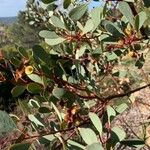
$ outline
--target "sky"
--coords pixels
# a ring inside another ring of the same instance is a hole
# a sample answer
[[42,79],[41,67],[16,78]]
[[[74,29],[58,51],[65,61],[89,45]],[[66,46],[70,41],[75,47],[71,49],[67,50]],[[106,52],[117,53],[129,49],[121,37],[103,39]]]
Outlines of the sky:
[[[19,11],[19,10],[23,10],[24,9],[26,4],[26,0],[0,0],[0,17],[4,17],[17,16],[17,15]],[[101,3],[96,2],[92,2],[89,7],[91,8],[99,5]]]
[[26,0],[0,0],[0,17],[4,17],[15,16],[18,14],[19,10],[23,10],[24,9],[26,4]]
[[89,9],[90,7],[90,9],[94,7],[101,6],[101,2],[96,2],[92,1],[90,4]]

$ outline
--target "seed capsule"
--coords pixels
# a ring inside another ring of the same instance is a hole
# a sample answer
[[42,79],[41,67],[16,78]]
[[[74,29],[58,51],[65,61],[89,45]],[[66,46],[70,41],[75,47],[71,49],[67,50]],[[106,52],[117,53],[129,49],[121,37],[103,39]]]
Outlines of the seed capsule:
[[25,68],[25,74],[30,75],[28,74],[32,74],[34,69],[33,68],[32,66],[28,66],[26,67]]

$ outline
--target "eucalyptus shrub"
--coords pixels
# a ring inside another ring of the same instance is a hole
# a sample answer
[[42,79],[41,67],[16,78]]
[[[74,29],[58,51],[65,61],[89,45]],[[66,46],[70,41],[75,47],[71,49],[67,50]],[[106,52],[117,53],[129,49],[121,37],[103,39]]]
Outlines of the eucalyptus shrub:
[[[46,13],[47,19],[40,24],[47,24],[39,34],[45,41],[47,49],[39,45],[35,45],[31,50],[27,50],[21,47],[17,47],[18,53],[7,58],[3,52],[0,61],[3,62],[2,67],[7,69],[12,73],[11,82],[14,86],[11,91],[13,97],[15,97],[23,111],[27,120],[21,135],[13,140],[14,144],[9,149],[13,150],[20,149],[36,149],[37,145],[45,145],[45,149],[65,149],[76,150],[80,149],[93,150],[113,149],[118,144],[126,145],[139,148],[145,145],[147,140],[146,136],[142,139],[128,139],[124,130],[117,126],[112,126],[112,122],[114,118],[128,108],[134,101],[132,101],[133,93],[149,86],[148,77],[144,71],[143,66],[145,62],[145,57],[149,50],[149,36],[145,29],[144,23],[147,19],[146,11],[136,12],[134,0],[122,1],[117,1],[113,2],[109,1],[104,2],[102,6],[98,6],[90,10],[88,8],[90,2],[83,2],[64,0],[62,12],[52,6],[56,5],[55,1],[45,0],[40,0],[45,4],[44,7]],[[17,128],[11,120],[7,129],[0,126],[0,131],[5,132]],[[1,70],[1,82],[7,82],[5,70]],[[150,6],[147,1],[142,1],[146,8]],[[6,121],[10,117],[3,117],[1,124]],[[33,6],[35,2],[31,0],[28,3]],[[132,71],[127,63],[130,59]],[[140,86],[140,83],[144,83],[144,86]],[[22,101],[22,97],[27,100]],[[0,112],[3,116],[5,112]],[[7,62],[6,67],[4,61]]]

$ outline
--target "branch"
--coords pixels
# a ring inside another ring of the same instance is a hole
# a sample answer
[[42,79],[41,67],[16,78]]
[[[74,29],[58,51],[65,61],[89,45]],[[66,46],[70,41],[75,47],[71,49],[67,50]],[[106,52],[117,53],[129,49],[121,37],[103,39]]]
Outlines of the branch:
[[[89,117],[88,119],[87,119],[82,123],[77,126],[73,126],[73,127],[62,130],[55,131],[51,131],[43,134],[40,134],[32,136],[27,136],[22,140],[25,141],[23,140],[35,139],[43,137],[49,135],[54,135],[58,133],[68,132],[74,130],[76,130],[74,129],[90,123]],[[15,138],[15,139],[12,140],[14,141],[19,140],[17,139],[19,138]]]
[[[86,125],[87,125],[91,122],[89,118],[86,118],[83,122],[76,126],[73,126],[69,128],[61,130],[56,131],[52,131],[42,134],[41,133],[38,135],[24,137],[23,142],[24,140],[35,139],[46,136],[47,135],[54,135],[58,133],[68,132],[74,130],[73,133],[71,133],[70,136],[73,136],[71,135],[75,133],[76,132],[74,132],[76,128]],[[93,112],[97,113],[101,112],[99,115],[100,119],[104,113],[105,110],[103,109],[105,105],[106,107],[106,102],[104,102],[103,107],[102,105],[101,109],[94,111]],[[19,139],[17,138],[15,139],[12,140],[15,141]],[[68,137],[67,140],[69,139]]]
[[[89,118],[84,121],[84,122],[77,126],[74,126],[70,128],[68,128],[64,130],[52,131],[45,134],[43,134],[32,136],[25,137],[24,140],[32,139],[42,137],[48,135],[53,134],[53,135],[60,132],[68,132],[72,130],[74,130],[74,129],[87,124],[90,123]],[[150,84],[148,84],[144,86],[138,88],[125,93],[115,95],[111,95],[103,98],[99,98],[98,96],[98,99],[104,102],[109,101],[115,98],[118,98],[130,95],[131,94],[146,88],[150,86]],[[97,97],[93,95],[94,96],[90,98],[95,99],[93,98],[97,99]],[[14,141],[18,139],[14,139],[13,141]]]
[[[87,94],[87,96],[83,95],[82,95],[78,93],[74,90],[75,91],[71,91],[73,92],[78,96],[81,98],[88,100],[96,99],[103,102],[105,101],[109,101],[113,99],[127,96],[131,95],[131,94],[146,88],[149,87],[150,87],[150,83],[146,85],[133,90],[129,91],[125,93],[118,94],[114,95],[110,95],[106,97],[100,97],[94,93],[90,93],[92,94],[88,96]],[[69,88],[68,89],[69,91]]]
[[103,100],[111,100],[115,98],[119,98],[122,97],[127,96],[141,90],[146,88],[149,87],[150,87],[150,84],[148,84],[144,86],[138,88],[125,93],[118,94],[114,95],[111,95],[107,97],[104,97]]

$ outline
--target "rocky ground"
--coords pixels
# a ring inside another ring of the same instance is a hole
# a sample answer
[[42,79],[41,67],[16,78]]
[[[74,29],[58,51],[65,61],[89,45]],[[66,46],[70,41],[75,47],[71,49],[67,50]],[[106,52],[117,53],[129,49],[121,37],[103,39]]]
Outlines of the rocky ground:
[[[115,118],[114,123],[114,124],[123,128],[127,134],[127,137],[130,138],[141,138],[143,137],[143,133],[147,133],[147,135],[149,131],[150,132],[150,127],[148,124],[143,122],[150,122],[150,88],[147,88],[135,93],[134,92],[134,97],[135,95],[136,99],[133,105],[121,114]],[[138,148],[131,148],[123,146],[118,148],[118,146],[117,145],[116,150],[138,150]],[[146,146],[142,148],[140,149],[142,150],[150,150],[150,147]],[[149,145],[150,145],[150,138],[148,138],[146,143]],[[145,130],[146,128],[146,132]],[[150,133],[148,134],[150,135]]]

